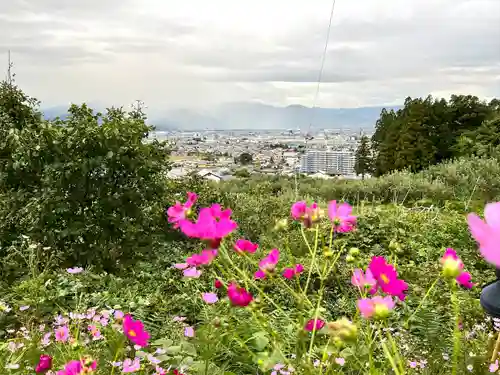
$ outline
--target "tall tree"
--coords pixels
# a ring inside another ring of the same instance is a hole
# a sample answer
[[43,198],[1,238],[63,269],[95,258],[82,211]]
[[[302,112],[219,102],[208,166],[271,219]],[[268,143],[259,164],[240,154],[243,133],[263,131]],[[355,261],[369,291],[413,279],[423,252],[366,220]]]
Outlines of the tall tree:
[[368,136],[363,135],[360,140],[360,143],[356,151],[355,160],[355,164],[354,168],[357,175],[361,175],[364,180],[365,175],[372,172],[372,161],[371,148],[369,142]]

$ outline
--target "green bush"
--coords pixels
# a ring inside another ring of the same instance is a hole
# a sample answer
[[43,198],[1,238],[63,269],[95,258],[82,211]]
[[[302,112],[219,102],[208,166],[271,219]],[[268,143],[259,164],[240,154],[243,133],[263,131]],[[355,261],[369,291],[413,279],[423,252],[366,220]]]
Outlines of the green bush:
[[[0,162],[0,256],[7,256],[8,246],[22,234],[50,248],[50,258],[63,266],[91,264],[101,269],[109,271],[133,262],[154,250],[159,238],[164,239],[165,220],[163,213],[165,201],[170,196],[165,176],[169,168],[169,153],[166,143],[147,142],[146,138],[151,128],[146,123],[140,107],[128,113],[119,108],[109,108],[105,114],[95,113],[85,105],[80,106],[72,105],[66,120],[43,121],[33,113],[31,117],[24,115],[21,124],[5,108],[0,106],[0,152],[5,156]],[[29,102],[17,104],[25,109],[30,107]],[[18,92],[19,101],[24,97]]]

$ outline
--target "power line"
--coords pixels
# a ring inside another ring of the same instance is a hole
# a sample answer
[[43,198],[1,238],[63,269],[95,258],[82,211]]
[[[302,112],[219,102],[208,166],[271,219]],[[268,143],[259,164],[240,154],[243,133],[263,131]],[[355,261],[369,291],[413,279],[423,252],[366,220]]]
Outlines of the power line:
[[317,101],[319,94],[326,58],[327,51],[329,43],[332,23],[336,2],[336,0],[333,0],[330,15],[325,44],[322,57],[321,64],[318,76],[316,90],[313,102],[311,117],[308,132],[310,131],[314,117],[315,109],[317,105]]
[[[306,135],[305,136],[305,149],[307,146],[307,137],[311,129],[312,123],[314,119],[315,110],[317,103],[318,95],[319,97],[320,86],[322,79],[326,57],[327,52],[330,38],[331,29],[336,2],[336,0],[333,0],[330,15],[325,44],[322,56],[320,68],[318,76],[316,90],[313,101],[313,105],[311,109],[311,113],[309,127]],[[298,199],[298,187],[297,172],[296,170],[294,175],[295,179],[295,198]]]

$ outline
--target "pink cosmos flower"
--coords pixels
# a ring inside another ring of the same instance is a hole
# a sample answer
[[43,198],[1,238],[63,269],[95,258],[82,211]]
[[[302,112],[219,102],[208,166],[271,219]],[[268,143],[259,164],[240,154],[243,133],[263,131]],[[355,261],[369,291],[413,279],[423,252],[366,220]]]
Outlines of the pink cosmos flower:
[[364,318],[368,319],[372,317],[379,318],[383,318],[387,317],[390,311],[394,308],[395,304],[391,296],[387,296],[383,297],[379,296],[376,296],[370,299],[365,298],[358,300],[357,305],[359,310],[361,314]]
[[195,332],[193,327],[186,327],[184,331],[184,336],[187,337],[191,338],[195,336]]
[[60,326],[62,327],[58,327],[55,331],[55,340],[58,342],[67,342],[69,338],[69,330],[67,326]]
[[203,241],[208,241],[212,248],[218,248],[219,245],[222,239],[227,236],[237,228],[237,223],[230,219],[231,209],[221,210],[220,205],[213,205],[210,207],[202,208],[195,223],[185,219],[179,220],[179,225],[182,232],[187,236],[193,238],[197,238]]
[[266,273],[270,272],[274,272],[276,265],[278,262],[280,257],[280,253],[278,249],[272,249],[268,255],[259,262],[259,269],[256,273],[255,271],[254,277],[257,279],[262,279],[266,277]]
[[141,365],[140,364],[140,359],[138,358],[134,358],[136,359],[132,360],[129,358],[128,358],[124,360],[122,370],[123,373],[132,373],[140,370]]
[[71,274],[77,274],[82,272],[83,270],[83,268],[81,267],[74,267],[72,268],[68,268],[66,271]]
[[208,304],[213,304],[217,302],[218,301],[218,297],[216,293],[206,292],[208,293],[202,293],[202,297],[204,301]]
[[324,327],[325,323],[324,321],[318,318],[316,320],[314,319],[307,321],[304,328],[305,330],[310,332],[322,329]]
[[98,340],[103,338],[100,331],[97,327],[96,325],[89,325],[88,328],[93,338],[93,340]]
[[136,345],[143,347],[148,346],[148,341],[150,337],[149,333],[144,329],[143,323],[139,320],[134,320],[131,316],[127,314],[124,318],[123,323],[123,331],[129,340]]
[[373,276],[373,275],[370,269],[368,268],[365,274],[362,269],[355,269],[351,278],[351,283],[355,286],[361,289],[368,288],[372,288],[376,286],[377,282]]
[[337,357],[339,358],[335,358],[335,363],[341,366],[344,366],[345,364],[345,359],[341,357]]
[[322,211],[317,204],[318,203],[313,202],[309,207],[305,201],[298,201],[292,205],[291,210],[291,215],[294,220],[301,221],[306,228],[309,228],[316,222],[321,218]]
[[448,248],[445,252],[443,256],[440,261],[442,263],[444,276],[456,279],[457,283],[470,290],[474,285],[471,281],[472,277],[471,277],[470,273],[463,271],[464,266],[461,260],[454,249]]
[[233,282],[228,286],[227,291],[228,297],[232,305],[241,307],[245,307],[249,305],[253,300],[253,296],[244,288],[238,286]]
[[356,216],[351,215],[352,211],[352,207],[347,203],[342,203],[337,206],[337,201],[334,200],[329,202],[328,207],[328,214],[331,221],[332,221],[333,227],[336,232],[343,233],[349,232],[355,229],[357,219]]
[[202,272],[194,267],[190,267],[192,268],[185,269],[183,272],[184,277],[187,278],[198,278],[201,276]]
[[498,372],[499,367],[499,363],[498,358],[494,363],[490,364],[489,368],[489,372],[492,373],[496,372],[497,370]]
[[283,276],[284,277],[288,279],[292,279],[293,277],[298,275],[304,271],[304,268],[302,264],[298,264],[291,268],[285,268],[282,274]]
[[255,253],[259,246],[258,244],[255,244],[248,240],[242,239],[238,239],[240,240],[237,240],[234,246],[234,248],[237,253],[241,253],[245,252],[250,253]]
[[379,287],[384,293],[397,297],[401,300],[403,300],[407,297],[404,293],[408,288],[408,284],[404,280],[398,279],[398,275],[396,269],[391,265],[387,263],[384,257],[380,257],[374,256],[369,265],[369,269],[377,282],[377,285],[372,288],[371,293],[374,294]]
[[199,254],[194,254],[187,258],[186,262],[189,266],[196,267],[203,265],[209,265],[217,255],[218,253],[217,249],[205,249]]
[[44,373],[51,369],[52,367],[52,357],[48,355],[44,354],[42,354],[39,359],[39,361],[37,365],[36,366],[35,371],[37,374]]
[[486,261],[500,268],[500,202],[486,204],[484,212],[485,221],[481,220],[479,216],[471,212],[467,217],[467,219],[470,231],[474,239],[478,242],[481,255],[483,256]]
[[177,201],[174,205],[168,208],[166,212],[168,216],[168,222],[173,224],[173,228],[177,229],[179,226],[179,221],[185,219],[189,211],[196,201],[197,199],[197,194],[188,191],[187,196],[187,201],[183,204]]
[[189,267],[189,264],[185,263],[175,263],[173,267],[180,270],[183,270]]
[[42,339],[41,342],[42,347],[46,347],[46,346],[50,345],[50,339],[52,335],[52,332],[49,332],[45,334]]
[[57,371],[57,375],[78,375],[89,374],[94,371],[97,367],[97,363],[96,361],[81,359],[83,360],[75,360],[71,361],[66,364],[64,370]]

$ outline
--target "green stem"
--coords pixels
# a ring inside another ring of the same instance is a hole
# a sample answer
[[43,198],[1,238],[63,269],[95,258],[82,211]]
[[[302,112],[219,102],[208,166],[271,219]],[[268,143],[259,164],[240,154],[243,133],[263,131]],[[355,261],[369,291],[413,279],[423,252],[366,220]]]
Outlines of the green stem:
[[395,361],[385,343],[386,342],[382,342],[382,344],[383,350],[385,355],[389,361],[393,370],[396,375],[400,375],[400,372],[398,367],[397,366],[396,361]]
[[307,295],[309,285],[312,273],[313,267],[315,264],[317,249],[318,243],[319,229],[317,225],[316,228],[316,232],[314,250],[312,250],[306,237],[303,228],[301,228],[302,235],[308,247],[312,257],[311,260],[311,265],[310,265],[307,279],[304,290],[304,294]]
[[423,304],[425,301],[430,295],[437,283],[440,279],[440,277],[438,277],[429,288],[426,293],[425,296],[421,300],[418,306],[407,320],[405,324],[407,328],[410,321],[415,315],[423,305]]
[[122,347],[118,346],[114,357],[113,362],[112,368],[111,375],[114,375],[115,370],[116,366],[113,364],[117,361],[121,348]]
[[[399,351],[391,333],[389,329],[386,330],[386,335],[392,346],[393,353],[396,358],[397,364],[399,364],[399,368],[402,374],[406,373],[405,372],[405,367],[400,355]],[[387,326],[386,324],[386,328],[390,328]]]
[[457,285],[455,280],[452,280],[451,289],[451,301],[453,308],[454,316],[455,320],[453,336],[453,340],[454,344],[453,347],[453,360],[452,375],[456,375],[457,373],[459,352],[460,350],[460,332],[459,325],[460,321],[459,310],[459,305],[457,293]]
[[500,350],[500,331],[499,331],[495,346],[493,350],[492,356],[490,362],[491,363],[493,363],[495,360],[497,356],[497,354]]
[[[314,329],[315,327],[316,329],[316,324],[324,292],[324,279],[325,281],[324,275],[326,271],[327,264],[325,262],[321,276],[321,281],[319,296],[314,315]],[[312,334],[309,348],[308,357],[311,358],[312,351],[315,338],[316,330],[317,329],[312,330]]]

